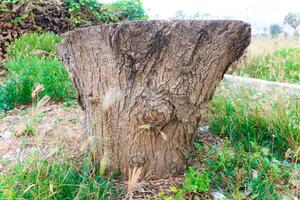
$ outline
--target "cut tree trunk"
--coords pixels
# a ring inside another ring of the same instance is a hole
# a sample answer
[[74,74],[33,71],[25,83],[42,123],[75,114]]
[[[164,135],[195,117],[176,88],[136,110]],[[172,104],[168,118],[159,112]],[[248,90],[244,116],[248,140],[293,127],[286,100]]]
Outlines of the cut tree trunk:
[[141,167],[144,175],[152,179],[167,177],[182,173],[185,168],[194,149],[193,142],[201,116],[201,112],[212,95],[217,85],[230,65],[241,56],[250,42],[250,26],[240,21],[148,21],[145,22],[122,23],[98,26],[80,29],[64,34],[64,42],[57,47],[58,54],[67,68],[73,80],[78,91],[80,103],[85,112],[86,122],[86,132],[88,136],[97,142],[95,156],[100,159],[106,157],[109,170],[119,170],[126,176],[130,168]]

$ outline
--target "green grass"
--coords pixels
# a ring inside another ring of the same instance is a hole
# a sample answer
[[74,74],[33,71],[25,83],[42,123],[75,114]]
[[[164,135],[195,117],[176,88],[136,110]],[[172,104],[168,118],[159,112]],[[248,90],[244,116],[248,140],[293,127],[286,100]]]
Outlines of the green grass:
[[208,115],[210,127],[213,133],[228,138],[229,143],[225,143],[222,147],[211,150],[206,149],[200,153],[205,161],[204,168],[212,174],[211,180],[214,188],[221,188],[230,198],[237,199],[244,199],[249,196],[252,199],[281,199],[286,195],[299,195],[291,184],[291,178],[300,181],[296,174],[300,172],[300,166],[297,164],[300,157],[300,104],[299,97],[284,97],[270,98],[268,94],[258,94],[247,89],[236,90],[231,90],[227,88],[221,88],[210,103]]
[[299,157],[300,137],[300,129],[299,125],[300,119],[300,104],[299,97],[291,98],[280,97],[276,100],[271,100],[268,96],[268,94],[260,96],[248,91],[241,92],[232,90],[227,91],[225,90],[217,94],[211,102],[210,105],[209,124],[212,131],[216,134],[227,137],[232,141],[237,141],[241,144],[243,144],[246,149],[251,150],[250,142],[254,142],[261,146],[269,148],[279,157],[283,157],[286,151],[290,148],[298,155],[295,156]]
[[300,83],[300,48],[289,48],[285,49],[279,49],[271,53],[267,53],[263,55],[250,55],[242,61],[237,69],[236,74],[242,76],[250,77],[272,81],[284,82],[295,83]]
[[220,191],[229,199],[282,199],[283,196],[288,195],[297,195],[296,189],[291,189],[290,182],[291,178],[295,179],[294,172],[299,172],[300,166],[289,162],[276,160],[271,152],[268,153],[254,142],[249,142],[252,147],[250,152],[241,147],[236,147],[236,144],[225,142],[222,146],[211,149],[204,147],[198,149],[198,156],[202,164],[199,168],[208,172],[212,181],[212,190],[216,190]]
[[11,45],[7,48],[7,52],[12,59],[15,59],[19,57],[30,56],[34,55],[38,53],[37,51],[42,51],[45,53],[50,54],[46,57],[50,56],[55,57],[55,45],[61,42],[61,37],[52,33],[29,33],[31,34],[27,34],[23,35],[16,40],[11,43]]
[[192,194],[195,199],[201,199],[201,193],[210,191],[213,195],[217,192],[223,196],[222,199],[230,199],[234,200],[249,199],[265,200],[266,199],[281,199],[285,197],[291,198],[300,194],[292,184],[293,181],[299,181],[297,175],[300,170],[300,165],[290,162],[282,160],[277,160],[272,153],[252,142],[248,145],[252,146],[251,151],[246,150],[242,147],[227,141],[221,146],[215,146],[211,148],[202,145],[198,142],[197,154],[198,164],[188,169],[185,175],[183,186],[179,188],[171,186],[171,195],[160,194],[157,198],[159,200],[182,200],[187,199],[186,195]]
[[[15,199],[87,199],[85,200],[94,199],[100,200],[103,199],[115,199],[123,195],[123,190],[114,186],[110,178],[105,178],[95,172],[95,166],[91,165],[87,160],[84,160],[82,165],[78,166],[78,163],[67,158],[63,155],[57,155],[51,159],[51,158],[46,159],[41,159],[38,153],[36,153],[24,163],[19,163],[15,166],[11,168],[8,174],[0,174],[0,199],[14,200]],[[61,150],[58,154],[62,154]]]
[[54,50],[54,46],[61,41],[60,37],[49,33],[30,33],[22,36],[18,39],[14,41],[8,49],[10,59],[6,62],[4,64],[8,71],[8,76],[0,87],[0,110],[9,110],[20,104],[27,104],[31,102],[31,94],[34,87],[38,84],[44,85],[44,90],[41,96],[46,95],[50,96],[53,101],[68,101],[71,99],[75,98],[76,94],[75,90],[67,72],[57,57]]

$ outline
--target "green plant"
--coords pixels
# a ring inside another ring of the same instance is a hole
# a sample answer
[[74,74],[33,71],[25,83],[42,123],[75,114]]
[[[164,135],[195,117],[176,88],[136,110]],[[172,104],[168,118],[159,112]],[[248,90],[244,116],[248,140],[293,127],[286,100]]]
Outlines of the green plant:
[[210,186],[211,180],[208,173],[206,172],[199,172],[199,170],[194,167],[189,167],[186,171],[184,175],[184,180],[183,184],[181,188],[178,188],[174,186],[171,186],[170,190],[172,193],[171,197],[163,194],[163,193],[158,196],[157,199],[170,200],[174,200],[172,199],[179,200],[184,200],[186,194],[193,193],[197,194],[198,193],[208,192],[210,190]]
[[126,21],[139,20],[146,20],[149,18],[148,17],[143,8],[141,0],[119,0],[113,3],[104,5],[104,10],[106,10],[106,12],[110,12],[113,17],[114,21],[121,21],[128,20]]
[[32,124],[28,123],[25,125],[25,127],[24,134],[28,136],[32,136],[35,135],[36,129]]
[[95,167],[86,160],[83,161],[81,166],[65,157],[62,150],[56,153],[54,158],[45,160],[41,159],[38,153],[36,153],[23,164],[21,162],[11,168],[7,175],[0,174],[0,199],[88,199],[114,199],[122,196],[123,194],[122,189],[118,190],[111,182],[110,179],[107,179],[95,173]]
[[300,48],[288,48],[286,49],[278,49],[272,53],[268,53],[264,55],[253,56],[249,55],[240,65],[237,69],[236,74],[238,75],[267,80],[274,81],[296,83],[300,82]]
[[6,117],[6,114],[2,111],[0,111],[0,120]]
[[[144,20],[149,19],[145,12],[142,6],[142,2],[139,0],[119,0],[113,3],[105,4],[100,3],[96,0],[66,0],[69,6],[68,11],[71,15],[71,23],[75,26],[79,26],[85,24],[89,24],[89,25],[93,24],[97,21],[101,20],[100,21],[108,23],[121,21]],[[86,17],[85,13],[90,13],[92,17]]]
[[[299,184],[299,179],[295,180],[295,174],[299,174],[300,168],[298,162],[299,158],[300,134],[299,120],[300,121],[299,97],[275,97],[271,98],[268,94],[258,94],[246,88],[236,89],[232,90],[223,85],[215,95],[208,108],[208,122],[213,133],[218,134],[223,137],[227,137],[229,141],[226,142],[221,146],[210,149],[204,146],[197,144],[197,153],[201,163],[200,168],[208,172],[212,182],[212,188],[223,191],[231,199],[282,199],[285,195],[299,196],[297,189],[293,189],[293,184]],[[290,182],[293,179],[295,183]]]
[[299,167],[295,164],[290,164],[288,165],[283,161],[276,160],[271,153],[266,155],[263,149],[256,144],[252,142],[252,151],[247,151],[241,146],[239,147],[235,144],[233,149],[232,144],[226,142],[220,147],[214,147],[213,149],[203,148],[199,155],[201,155],[202,161],[202,168],[209,172],[213,187],[222,189],[227,195],[234,199],[239,195],[239,199],[249,198],[252,199],[280,199],[280,196],[293,193],[289,189],[291,174],[294,170],[299,171]]
[[21,36],[20,38],[14,41],[8,49],[8,52],[11,58],[3,64],[8,70],[8,76],[0,87],[0,110],[6,110],[11,109],[17,105],[30,103],[32,98],[31,93],[37,84],[41,84],[44,86],[44,90],[41,95],[45,95],[50,96],[53,101],[63,101],[73,99],[76,95],[75,90],[66,70],[56,56],[54,51],[54,47],[61,39],[56,35],[48,33],[33,33]]
[[208,192],[210,188],[210,183],[211,181],[207,173],[200,173],[196,168],[190,167],[186,170],[185,177],[183,185],[183,189],[188,192],[195,192],[193,193],[200,192]]
[[53,59],[41,58],[34,56],[29,57],[22,57],[9,61],[5,63],[5,67],[9,70],[9,77],[5,79],[3,84],[0,88],[2,91],[0,98],[0,109],[10,109],[19,104],[26,104],[31,102],[31,94],[33,87],[37,84],[42,84],[45,88],[42,95],[46,95],[50,96],[52,100],[57,101],[62,101],[74,98],[76,94],[67,72],[58,59],[54,58]]
[[300,122],[300,104],[298,99],[288,98],[284,99],[280,98],[276,100],[267,100],[265,96],[259,96],[251,93],[249,90],[243,91],[224,90],[215,95],[209,106],[209,124],[213,132],[222,136],[227,136],[232,141],[239,141],[240,144],[243,144],[246,149],[251,150],[251,145],[249,145],[251,141],[273,150],[276,157],[284,157],[286,151],[290,148],[295,152],[295,156],[298,157],[299,155],[300,137],[299,120]]
[[55,51],[55,45],[56,45],[62,41],[61,37],[52,33],[38,33],[32,32],[34,33],[25,34],[21,36],[17,39],[13,41],[7,49],[7,52],[12,59],[29,56],[39,56],[50,57],[54,57],[56,56]]

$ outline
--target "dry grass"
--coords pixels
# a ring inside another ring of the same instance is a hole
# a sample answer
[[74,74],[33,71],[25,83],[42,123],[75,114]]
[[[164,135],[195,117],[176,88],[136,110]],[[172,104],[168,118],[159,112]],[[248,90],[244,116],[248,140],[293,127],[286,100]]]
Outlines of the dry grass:
[[252,56],[259,56],[263,55],[267,53],[272,53],[277,50],[279,49],[294,48],[300,48],[300,38],[288,37],[279,37],[275,38],[265,37],[253,37],[249,46],[247,49],[247,53],[251,55]]
[[129,169],[129,177],[127,183],[127,189],[128,193],[127,196],[130,200],[134,192],[138,189],[139,185],[139,180],[141,176],[142,170],[142,168],[140,168],[134,167],[133,169]]

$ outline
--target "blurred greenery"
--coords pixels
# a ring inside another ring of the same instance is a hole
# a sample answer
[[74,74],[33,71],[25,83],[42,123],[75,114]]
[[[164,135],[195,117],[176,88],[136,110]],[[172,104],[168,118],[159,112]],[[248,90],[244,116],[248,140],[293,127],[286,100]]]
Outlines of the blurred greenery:
[[255,78],[273,81],[295,83],[300,83],[300,48],[286,48],[284,49],[278,49],[271,53],[267,53],[263,55],[249,55],[242,61],[237,69],[236,74],[242,76]]

